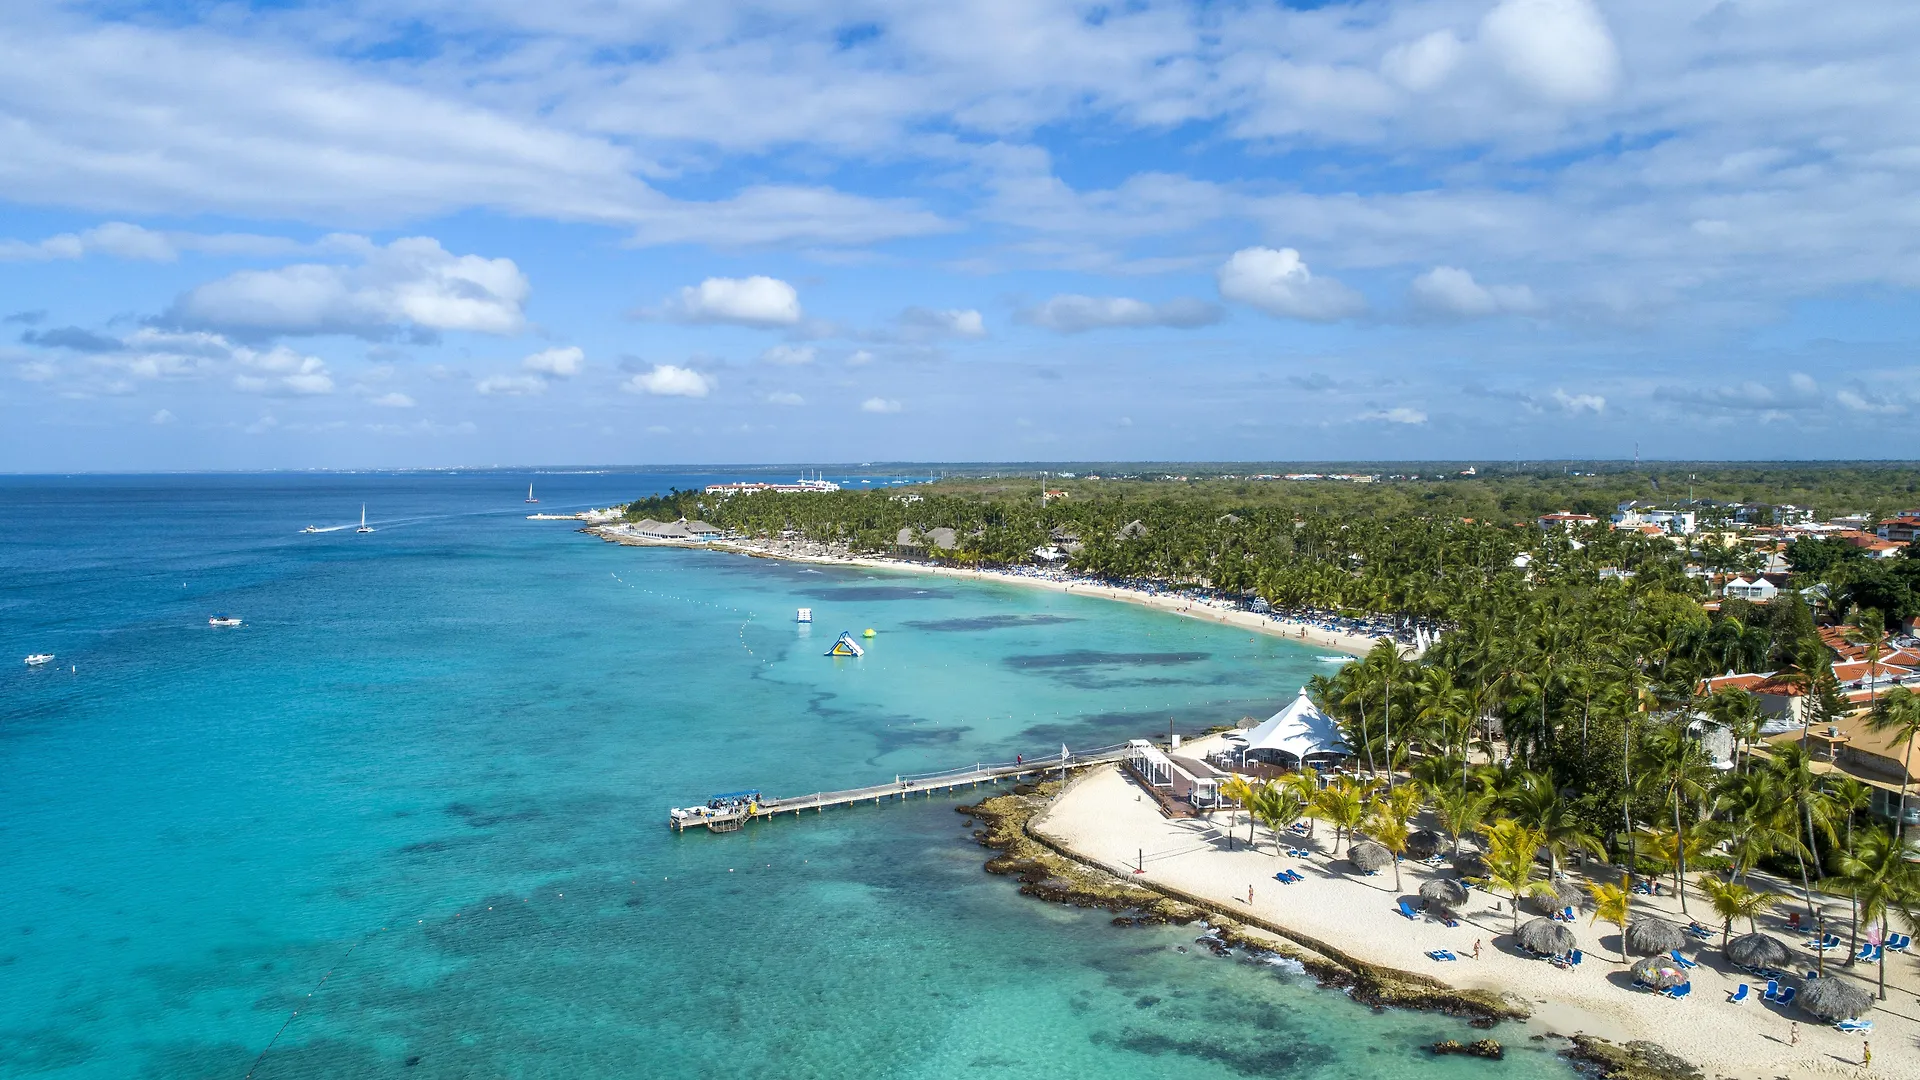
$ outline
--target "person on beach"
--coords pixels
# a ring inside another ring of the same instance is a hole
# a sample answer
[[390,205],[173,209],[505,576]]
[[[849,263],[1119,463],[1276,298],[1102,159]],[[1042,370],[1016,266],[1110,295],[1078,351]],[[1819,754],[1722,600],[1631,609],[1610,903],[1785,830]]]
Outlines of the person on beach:
[[1253,886],[1250,884],[1248,891],[1247,903],[1250,905],[1254,902],[1254,893]]
[[1797,1022],[1790,1023],[1790,1035],[1789,1042],[1790,1046],[1797,1046],[1798,1038],[1798,1026]]
[[1872,1058],[1870,1042],[1863,1039],[1863,1048],[1862,1067],[1870,1067]]
[[1481,940],[1476,938],[1472,948],[1472,956],[1476,961],[1480,958],[1481,948]]

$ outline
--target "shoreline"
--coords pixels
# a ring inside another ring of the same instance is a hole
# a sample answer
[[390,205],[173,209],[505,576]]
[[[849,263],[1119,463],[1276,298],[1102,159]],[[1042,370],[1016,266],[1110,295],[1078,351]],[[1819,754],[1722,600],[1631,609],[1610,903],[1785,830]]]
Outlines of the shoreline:
[[[1071,595],[1086,596],[1133,604],[1168,613],[1229,626],[1355,656],[1364,656],[1380,638],[1346,631],[1336,631],[1290,619],[1278,619],[1242,609],[1217,607],[1185,596],[1162,594],[1095,582],[1062,580],[995,569],[967,569],[874,556],[841,555],[822,551],[783,549],[770,544],[724,541],[700,543],[650,539],[612,531],[609,526],[596,524],[580,530],[610,543],[639,547],[664,547],[721,552],[791,562],[912,573],[1040,588]],[[1411,646],[1402,645],[1403,656],[1418,655]]]

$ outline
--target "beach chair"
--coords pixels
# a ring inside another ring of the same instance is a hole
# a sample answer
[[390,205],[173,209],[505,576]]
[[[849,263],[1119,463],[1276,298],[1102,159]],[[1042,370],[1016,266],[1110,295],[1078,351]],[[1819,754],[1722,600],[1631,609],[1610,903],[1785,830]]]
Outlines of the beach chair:
[[1797,989],[1793,987],[1785,987],[1775,999],[1776,1003],[1784,1007],[1792,1004],[1793,1001],[1797,994]]
[[1885,947],[1887,951],[1903,953],[1909,948],[1912,942],[1911,935],[1890,934],[1888,943]]
[[1673,949],[1669,954],[1672,959],[1683,968],[1690,969],[1698,967],[1698,963],[1688,959],[1681,954],[1678,949]]
[[1676,1001],[1689,995],[1691,991],[1691,983],[1687,982],[1659,991],[1660,995]]
[[1458,919],[1450,917],[1444,917],[1440,920],[1444,926],[1451,928],[1457,928],[1460,924]]
[[1273,874],[1274,880],[1284,884],[1291,884],[1292,881],[1288,871],[1280,871]]
[[1407,901],[1401,900],[1398,905],[1399,913],[1410,920],[1417,920],[1417,914],[1411,907]]
[[1875,954],[1875,947],[1870,943],[1863,943],[1853,958],[1854,962],[1859,962],[1872,960]]
[[1573,907],[1568,906],[1563,909],[1559,916],[1560,921],[1567,922],[1571,922],[1575,919]]
[[1452,951],[1443,949],[1431,950],[1425,954],[1431,959],[1444,962],[1457,960],[1457,956]]
[[1838,1030],[1846,1033],[1869,1034],[1873,1031],[1873,1022],[1850,1018],[1836,1022],[1833,1026]]
[[1705,941],[1710,941],[1713,935],[1713,930],[1694,922],[1687,927],[1687,932],[1698,940]]
[[1569,967],[1577,967],[1583,962],[1583,951],[1577,948],[1569,954]]
[[1742,1004],[1749,999],[1750,991],[1749,985],[1745,983],[1740,983],[1736,991],[1728,995],[1727,1002],[1735,1004]]
[[1777,979],[1770,978],[1767,983],[1765,991],[1762,995],[1762,999],[1768,1001],[1776,1001],[1781,990]]

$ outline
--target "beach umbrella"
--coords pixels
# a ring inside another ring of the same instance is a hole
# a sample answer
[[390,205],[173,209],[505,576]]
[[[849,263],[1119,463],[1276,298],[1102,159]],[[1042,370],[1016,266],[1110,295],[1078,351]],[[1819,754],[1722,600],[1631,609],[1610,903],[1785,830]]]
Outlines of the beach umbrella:
[[1423,899],[1450,907],[1456,907],[1464,903],[1467,898],[1467,890],[1458,880],[1447,878],[1434,878],[1424,882],[1419,888],[1418,893]]
[[1665,953],[1682,947],[1685,942],[1683,931],[1673,923],[1654,917],[1643,916],[1634,918],[1627,929],[1625,939],[1628,951],[1641,954],[1652,954]]
[[1669,957],[1662,955],[1643,958],[1632,966],[1631,971],[1635,983],[1658,990],[1681,985],[1690,982],[1690,977],[1684,968]]
[[1545,913],[1550,914],[1558,912],[1567,907],[1582,908],[1587,904],[1588,897],[1586,891],[1562,876],[1549,882],[1551,892],[1544,890],[1538,895],[1530,897],[1537,907]]
[[1488,867],[1483,856],[1472,851],[1464,851],[1452,859],[1452,866],[1457,876],[1465,878],[1485,878],[1488,874]]
[[1856,1017],[1872,1007],[1875,998],[1869,991],[1851,982],[1838,977],[1824,977],[1806,980],[1800,988],[1796,1001],[1806,1012],[1826,1022],[1835,1022]]
[[1354,865],[1364,871],[1375,872],[1390,866],[1393,861],[1393,854],[1384,846],[1372,841],[1363,841],[1350,845],[1349,856]]
[[1760,970],[1778,969],[1786,965],[1792,957],[1788,947],[1778,939],[1762,933],[1750,933],[1732,938],[1726,946],[1725,954],[1729,962],[1737,967]]
[[1522,925],[1515,936],[1522,947],[1534,953],[1546,955],[1564,955],[1577,946],[1574,934],[1565,924],[1548,918],[1536,918]]
[[1440,851],[1445,842],[1440,834],[1431,830],[1419,830],[1410,834],[1407,841],[1407,854],[1417,859],[1430,858]]

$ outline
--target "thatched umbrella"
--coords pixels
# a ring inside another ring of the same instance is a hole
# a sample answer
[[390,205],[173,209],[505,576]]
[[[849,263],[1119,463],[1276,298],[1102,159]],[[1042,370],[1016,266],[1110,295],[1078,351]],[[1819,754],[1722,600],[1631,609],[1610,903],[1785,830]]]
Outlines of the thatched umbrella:
[[1564,955],[1577,946],[1574,935],[1566,925],[1548,918],[1536,918],[1520,926],[1515,937],[1522,947],[1533,953],[1545,955]]
[[1384,846],[1369,839],[1349,845],[1349,858],[1355,866],[1366,872],[1375,872],[1393,865],[1393,854]]
[[1650,916],[1642,916],[1633,918],[1625,933],[1626,948],[1631,952],[1646,955],[1665,953],[1682,947],[1685,943],[1683,931],[1671,922]]
[[1839,977],[1823,977],[1806,980],[1800,988],[1796,1001],[1809,1014],[1829,1023],[1854,1018],[1872,1007],[1874,1000],[1873,995],[1867,990]]
[[1445,839],[1438,833],[1431,830],[1418,830],[1408,836],[1406,848],[1407,854],[1416,859],[1427,859],[1438,853],[1445,844]]
[[1758,970],[1780,969],[1788,964],[1792,956],[1787,946],[1776,938],[1762,933],[1750,933],[1732,938],[1724,949],[1727,960],[1736,967]]
[[1452,866],[1457,876],[1465,878],[1484,878],[1488,876],[1488,866],[1483,856],[1476,852],[1464,851],[1452,859]]
[[1548,914],[1556,913],[1567,907],[1580,908],[1586,905],[1588,899],[1587,892],[1562,876],[1549,882],[1551,892],[1544,890],[1531,898],[1538,908]]
[[1433,878],[1422,883],[1417,893],[1424,899],[1448,907],[1457,907],[1465,902],[1468,894],[1466,887],[1457,880],[1448,878]]
[[1632,965],[1631,972],[1636,983],[1659,990],[1688,983],[1691,979],[1686,970],[1669,957],[1658,955],[1644,958]]

